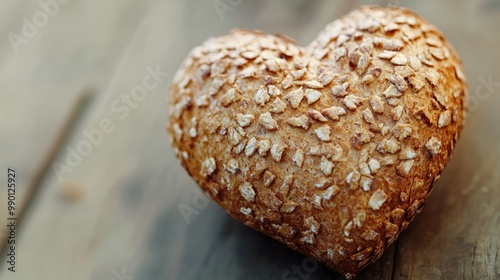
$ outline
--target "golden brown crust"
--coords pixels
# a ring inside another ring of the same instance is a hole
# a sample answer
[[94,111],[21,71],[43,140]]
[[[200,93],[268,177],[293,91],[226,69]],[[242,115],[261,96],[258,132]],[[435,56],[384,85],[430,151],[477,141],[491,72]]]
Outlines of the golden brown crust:
[[460,58],[441,33],[415,13],[401,8],[363,7],[327,26],[307,48],[299,47],[285,37],[268,35],[258,31],[237,30],[226,36],[210,39],[192,51],[176,75],[171,89],[169,130],[177,155],[188,172],[207,194],[237,219],[342,273],[350,278],[378,258],[420,210],[451,155],[464,122],[466,107],[466,85]]

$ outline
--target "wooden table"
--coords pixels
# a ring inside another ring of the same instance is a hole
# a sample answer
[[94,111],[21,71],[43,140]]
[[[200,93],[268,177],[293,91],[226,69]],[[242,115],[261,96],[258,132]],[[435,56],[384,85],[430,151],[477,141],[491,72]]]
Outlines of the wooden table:
[[[190,49],[210,36],[221,35],[236,27],[261,29],[270,33],[280,32],[295,38],[302,46],[311,40],[324,25],[367,1],[249,1],[213,1],[175,0],[122,1],[73,0],[43,8],[35,1],[3,0],[0,12],[0,190],[0,211],[2,223],[7,221],[7,167],[16,170],[16,215],[21,216],[16,229],[16,273],[9,271],[3,250],[0,279],[106,279],[301,279],[282,277],[295,266],[303,267],[304,257],[273,240],[238,223],[212,202],[208,203],[198,197],[197,187],[175,159],[164,128],[167,118],[166,92],[176,70]],[[442,30],[461,55],[465,65],[473,107],[455,154],[422,212],[381,259],[362,274],[359,279],[500,279],[500,83],[500,57],[499,53],[500,3],[495,0],[461,1],[402,0],[371,2],[380,5],[399,4],[416,10]],[[156,86],[148,91],[143,101],[128,106],[125,98],[153,71],[167,73],[156,75]],[[66,162],[76,148],[85,151],[85,132],[92,134],[96,143],[82,159],[73,158],[73,167],[58,170],[55,162]],[[342,279],[338,274],[319,266],[309,273],[302,275],[302,279]],[[197,206],[198,210],[187,223],[179,211],[180,205]],[[216,13],[214,2],[234,5],[224,13]],[[7,241],[5,232],[0,238]]]

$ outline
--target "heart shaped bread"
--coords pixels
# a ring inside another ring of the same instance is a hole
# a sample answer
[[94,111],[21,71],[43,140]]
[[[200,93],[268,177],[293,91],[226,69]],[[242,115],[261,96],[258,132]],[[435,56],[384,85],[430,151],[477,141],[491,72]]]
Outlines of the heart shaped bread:
[[450,157],[463,125],[466,111],[466,83],[459,57],[440,32],[415,13],[401,8],[363,7],[328,25],[308,47],[303,48],[281,35],[268,35],[258,31],[236,30],[225,36],[210,39],[192,50],[175,76],[170,95],[170,120],[167,128],[171,136],[176,154],[187,171],[208,195],[236,219],[309,256],[351,278],[369,264],[377,260],[421,209]]

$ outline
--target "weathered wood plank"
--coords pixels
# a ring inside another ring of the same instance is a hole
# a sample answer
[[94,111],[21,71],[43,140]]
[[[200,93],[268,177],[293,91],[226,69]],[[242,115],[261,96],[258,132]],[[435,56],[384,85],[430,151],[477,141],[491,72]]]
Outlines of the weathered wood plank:
[[[174,48],[176,44],[160,34],[164,26],[168,26],[168,18],[164,17],[165,5],[158,10],[148,7],[148,15],[155,10],[154,16],[145,18],[138,27],[129,28],[134,35],[123,56],[116,71],[110,79],[103,96],[81,124],[75,127],[75,134],[66,146],[76,150],[84,137],[81,132],[95,130],[106,117],[112,120],[112,125],[116,130],[109,134],[103,132],[102,143],[95,145],[92,152],[76,165],[71,173],[64,174],[64,179],[74,181],[84,192],[84,199],[75,205],[61,199],[60,182],[55,173],[49,173],[40,195],[36,200],[19,238],[19,257],[24,266],[13,276],[4,270],[0,271],[0,278],[9,276],[13,279],[102,279],[113,277],[111,269],[105,269],[105,273],[98,277],[101,268],[115,261],[121,262],[135,252],[133,243],[136,238],[140,240],[141,232],[148,228],[149,222],[141,217],[151,214],[147,201],[154,199],[146,192],[142,192],[138,184],[147,183],[148,178],[153,178],[151,185],[165,192],[163,185],[157,181],[159,177],[150,177],[151,173],[142,174],[145,182],[139,181],[128,188],[121,188],[125,184],[140,179],[137,166],[147,163],[150,159],[138,157],[145,154],[151,158],[159,152],[143,147],[151,138],[150,131],[157,131],[154,143],[165,142],[167,138],[164,131],[165,115],[165,92],[166,84],[157,84],[155,90],[147,93],[147,99],[136,108],[129,107],[130,115],[125,117],[120,109],[126,104],[120,101],[115,111],[111,107],[115,100],[120,100],[122,94],[129,94],[134,87],[142,84],[144,77],[151,76],[155,79],[166,79],[161,73],[152,74],[163,61],[167,61],[172,52],[164,51]],[[135,18],[141,9],[137,9],[129,14],[120,14],[119,11],[109,10],[107,16],[120,22],[125,18]],[[143,204],[135,206],[121,199],[135,200],[134,192],[138,191],[146,200]],[[165,169],[165,165],[159,165],[155,168],[148,164],[144,164],[145,170],[159,174]],[[63,151],[57,161],[65,163],[68,152]],[[149,117],[137,118],[142,113]],[[121,267],[113,266],[120,273]],[[144,55],[136,55],[137,50]],[[161,147],[159,143],[151,147]],[[112,39],[112,33],[106,36]],[[128,223],[131,218],[135,223]]]
[[[0,134],[0,186],[2,190],[0,194],[1,239],[6,237],[4,231],[6,220],[7,205],[6,174],[7,167],[14,167],[17,173],[16,213],[24,211],[26,202],[33,190],[32,183],[46,156],[68,118],[75,102],[82,90],[90,86],[98,87],[104,81],[108,80],[117,60],[134,30],[133,25],[143,14],[144,3],[126,3],[115,1],[103,9],[114,12],[110,15],[95,13],[81,13],[82,10],[102,10],[100,2],[92,3],[73,1],[61,7],[53,16],[49,16],[47,23],[39,27],[34,36],[19,46],[17,54],[8,37],[10,33],[22,36],[23,18],[33,21],[33,15],[44,11],[37,1],[28,2],[8,1],[2,4],[0,23],[0,62],[0,84],[3,88],[0,92],[0,126],[3,130]],[[99,26],[103,21],[110,22],[102,28]],[[126,18],[129,26],[120,24]],[[8,268],[2,264],[2,273]]]

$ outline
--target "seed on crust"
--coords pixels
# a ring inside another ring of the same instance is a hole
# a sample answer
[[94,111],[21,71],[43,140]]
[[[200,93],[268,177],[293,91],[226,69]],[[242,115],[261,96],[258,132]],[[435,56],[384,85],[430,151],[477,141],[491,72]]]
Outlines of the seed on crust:
[[384,104],[381,97],[377,95],[375,95],[370,97],[370,105],[374,112],[381,114],[384,112]]
[[258,141],[258,152],[260,156],[265,156],[270,149],[271,148],[271,144],[270,140],[266,139],[265,139]]
[[370,109],[367,109],[363,110],[362,114],[364,119],[367,123],[372,124],[375,122],[375,119],[371,110]]
[[215,160],[214,158],[207,158],[202,164],[200,173],[203,177],[207,177],[213,173],[214,173],[216,169],[216,165]]
[[254,120],[255,119],[254,115],[250,114],[237,114],[237,123],[242,127],[246,127],[250,125]]
[[242,153],[243,152],[245,148],[246,142],[245,140],[244,140],[239,143],[239,144],[234,147],[234,153],[238,155]]
[[280,212],[289,214],[294,212],[297,206],[297,204],[293,202],[288,202],[283,204],[280,210]]
[[410,56],[409,59],[409,64],[411,68],[415,71],[419,71],[421,67],[421,63],[420,59],[415,56]]
[[371,62],[371,59],[369,55],[361,55],[361,56],[358,61],[357,66],[357,70],[359,74],[365,73],[367,69]]
[[258,55],[259,57],[259,52],[255,51],[245,51],[241,53],[241,56],[247,59],[255,59]]
[[241,100],[241,96],[234,88],[230,88],[225,94],[221,96],[220,100],[220,104],[225,107],[226,107],[237,101]]
[[405,147],[400,153],[399,156],[400,159],[405,160],[414,159],[416,156],[416,154],[414,150],[409,147]]
[[386,98],[399,97],[403,94],[392,84],[390,84],[388,88],[383,92],[383,94]]
[[393,22],[392,22],[388,23],[388,24],[384,26],[384,30],[385,32],[389,32],[396,31],[400,29],[399,25]]
[[358,106],[362,103],[362,99],[354,95],[349,95],[345,97],[342,102],[347,108],[354,111],[357,107]]
[[430,153],[432,154],[430,155],[435,155],[439,154],[442,145],[440,141],[436,138],[435,137],[431,137],[431,138],[425,145],[425,146]]
[[382,52],[378,54],[378,58],[383,59],[391,60],[394,57],[399,53],[392,51],[383,50]]
[[245,207],[241,207],[240,209],[240,213],[244,214],[245,215],[250,215],[252,213],[252,209],[250,208]]
[[368,206],[372,209],[375,210],[379,210],[386,200],[387,198],[387,196],[383,190],[379,189],[376,191],[375,191],[369,200]]
[[304,160],[304,153],[301,149],[297,149],[297,150],[292,159],[292,160],[299,168],[302,167]]
[[344,82],[344,83],[340,85],[336,85],[331,88],[331,91],[334,96],[342,97],[346,95],[347,95],[347,88],[348,88],[350,84],[348,82]]
[[[323,88],[323,86],[320,82],[313,80],[311,81],[306,81],[302,83],[302,84],[310,89],[319,89]],[[306,91],[307,93],[307,90]]]
[[263,106],[270,100],[270,96],[267,91],[267,89],[265,86],[261,86],[258,90],[254,96],[254,99],[257,104],[261,106]]
[[397,157],[392,155],[387,155],[380,160],[380,164],[383,166],[390,166],[394,165],[397,159]]
[[281,141],[278,141],[272,145],[271,150],[271,155],[276,162],[280,162],[282,158],[283,153],[287,147],[287,145]]
[[404,78],[397,73],[395,73],[395,74],[389,77],[390,82],[394,84],[398,91],[399,91],[402,93],[404,93],[408,88],[408,86]]
[[257,148],[257,141],[255,137],[254,137],[250,139],[247,144],[244,151],[246,156],[248,157],[252,156]]
[[328,120],[327,118],[322,115],[319,111],[312,109],[311,108],[308,112],[309,117],[310,117],[315,120],[322,122],[327,122]]
[[197,131],[195,127],[193,127],[189,129],[189,134],[191,138],[196,138],[197,134]]
[[278,64],[275,60],[266,60],[264,63],[269,71],[273,72],[277,72],[281,69],[280,68]]
[[362,176],[360,180],[360,185],[364,191],[368,191],[371,190],[372,182],[373,184],[373,179],[370,178],[365,176]]
[[403,113],[404,110],[402,106],[400,105],[391,110],[391,116],[394,121],[398,121],[401,117]]
[[430,49],[429,47],[429,53],[437,60],[444,60],[446,58],[443,50],[444,49],[431,47]]
[[408,27],[410,26],[404,25],[402,27],[402,31],[405,36],[410,40],[414,40],[418,38],[422,35],[422,32],[418,29]]
[[239,191],[242,196],[245,200],[249,202],[253,202],[255,198],[255,194],[256,195],[252,185],[248,182],[244,182],[243,184],[239,186]]
[[329,200],[334,196],[340,192],[340,188],[336,185],[334,185],[329,187],[323,192],[322,197],[325,200]]
[[407,161],[402,161],[396,168],[397,171],[399,175],[404,176],[408,176],[412,167],[413,167],[414,161],[415,160],[405,160]]
[[195,104],[196,106],[201,108],[206,107],[210,104],[210,99],[208,95],[202,95],[195,100]]
[[410,76],[414,76],[415,74],[415,72],[408,66],[397,66],[395,67],[394,68],[395,72],[401,76],[401,77],[406,78]]
[[302,88],[301,88],[294,90],[290,91],[286,96],[285,94],[285,99],[289,101],[292,108],[297,109],[300,104],[304,96],[304,92],[303,92]]
[[286,105],[278,96],[273,102],[271,105],[271,107],[270,112],[275,113],[283,113],[286,107]]
[[434,86],[437,86],[439,82],[440,78],[441,75],[434,69],[429,69],[425,72],[425,76],[428,81]]
[[308,230],[302,233],[302,238],[299,240],[304,244],[314,244],[316,243],[316,239],[311,231]]
[[448,109],[447,111],[442,112],[439,117],[438,122],[438,128],[442,128],[448,126],[451,122],[451,113]]
[[283,202],[274,195],[272,194],[266,194],[262,200],[262,201],[265,206],[267,206],[268,210],[276,212],[279,210],[283,203]]
[[404,55],[400,53],[398,53],[390,60],[392,64],[397,65],[403,66],[408,64],[408,58]]
[[182,137],[183,131],[180,127],[178,123],[175,123],[172,127],[174,131],[176,141],[180,141]]
[[243,78],[255,77],[257,73],[257,71],[254,66],[249,66],[240,72],[239,75],[242,79]]
[[213,95],[217,94],[217,92],[221,89],[225,82],[224,78],[216,77],[212,82],[209,89],[209,95],[213,96]]
[[296,80],[300,79],[305,75],[306,71],[306,69],[299,69],[301,70],[296,70],[291,72],[290,75]]
[[273,85],[269,85],[268,87],[268,91],[269,95],[273,96],[274,97],[281,96],[281,90],[277,87]]
[[276,175],[275,175],[271,172],[269,170],[265,170],[267,171],[264,171],[264,177],[263,175],[264,182],[264,186],[268,187],[269,186],[273,183],[276,178]]
[[389,153],[394,154],[400,150],[400,144],[396,141],[392,139],[385,139],[381,141],[377,147],[377,151],[381,152],[382,153]]
[[395,127],[393,129],[393,134],[397,139],[401,141],[409,136],[410,136],[413,131],[413,130],[410,124],[397,123]]
[[322,72],[318,77],[318,81],[324,86],[326,86],[332,82],[335,76],[331,73],[327,72]]
[[238,161],[237,161],[234,159],[230,159],[226,165],[224,165],[225,169],[230,173],[235,174],[239,172],[240,170]]
[[361,236],[362,238],[367,241],[371,241],[375,239],[379,234],[380,233],[378,233],[372,229],[367,229]]
[[439,38],[438,38],[434,36],[430,37],[427,37],[425,41],[427,45],[434,47],[441,47],[442,45],[442,44]]
[[351,171],[346,177],[346,183],[351,187],[349,188],[354,189],[358,187],[360,178],[362,176],[356,171]]
[[456,65],[454,67],[456,76],[459,80],[464,81],[466,81],[466,79],[465,75],[461,69],[460,66]]
[[302,115],[298,117],[293,117],[286,120],[286,123],[290,125],[290,126],[303,128],[303,129],[307,130],[311,124],[311,120],[306,115]]
[[415,77],[409,77],[408,79],[413,91],[416,92],[420,91],[425,85],[425,82]]
[[242,57],[240,57],[236,58],[233,62],[234,66],[239,67],[240,67],[248,63],[248,60],[247,60]]
[[367,163],[366,162],[362,162],[359,164],[359,168],[361,175],[364,175],[369,176],[371,173],[371,171]]
[[289,74],[283,79],[282,84],[283,89],[287,89],[290,88],[293,84],[293,79],[291,75]]
[[[288,193],[290,189],[290,188],[293,184],[294,179],[293,175],[287,175],[284,179],[281,186],[280,185],[279,192],[282,194],[286,196]],[[296,204],[294,203],[292,202],[292,204]],[[282,209],[283,211],[283,208]]]
[[334,168],[334,163],[330,161],[325,157],[323,156],[322,158],[321,156],[320,167],[321,170],[325,176],[328,176],[332,174],[333,166]]
[[379,169],[381,167],[380,162],[375,159],[374,160],[373,158],[368,161],[368,165],[371,171],[371,173],[376,173]]
[[347,53],[346,49],[343,47],[338,47],[340,48],[335,48],[333,51],[333,55],[335,60],[337,61],[341,58],[345,56]]
[[233,146],[238,145],[243,138],[235,129],[231,127],[231,128],[228,129],[228,135],[229,143]]
[[309,230],[315,234],[317,234],[319,231],[321,227],[320,223],[317,221],[312,217],[307,217],[304,222],[304,226],[309,229]]
[[421,61],[421,63],[430,67],[433,67],[434,65],[434,63],[427,59],[424,54],[420,53],[421,54],[417,54],[417,58]]
[[264,113],[259,116],[259,122],[262,126],[268,130],[275,130],[278,128],[277,121],[273,119],[270,113]]
[[346,113],[345,109],[341,107],[333,106],[329,108],[327,108],[321,111],[322,115],[326,116],[333,120],[339,120],[339,116],[345,115]]
[[397,39],[389,39],[385,38],[375,37],[374,40],[374,44],[378,46],[380,46],[385,50],[393,51],[397,51],[401,50],[404,46],[405,45],[401,40]]
[[331,135],[330,137],[331,132],[331,128],[327,125],[322,125],[322,126],[318,128],[314,131],[317,137],[321,140],[327,142],[331,140]]
[[306,99],[308,104],[312,104],[319,100],[321,96],[321,92],[313,89],[306,89],[305,94]]

